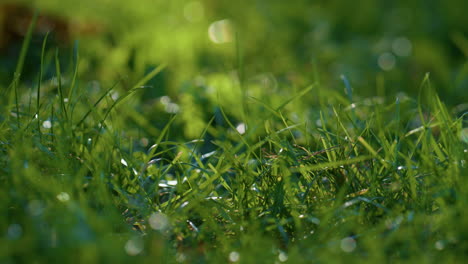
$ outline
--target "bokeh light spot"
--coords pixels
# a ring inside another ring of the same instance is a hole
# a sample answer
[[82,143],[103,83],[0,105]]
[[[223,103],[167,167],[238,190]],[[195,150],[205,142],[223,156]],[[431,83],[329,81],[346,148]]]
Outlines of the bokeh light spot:
[[33,200],[29,202],[27,208],[28,212],[33,216],[38,216],[42,214],[45,208],[45,206],[43,202],[39,200]]
[[229,19],[223,19],[225,20],[221,20],[213,22],[209,27],[208,31],[209,37],[211,41],[217,44],[227,43],[232,42],[233,38],[233,26]]
[[349,253],[355,250],[356,246],[356,240],[351,237],[347,237],[343,239],[342,238],[340,245],[341,249],[345,252]]
[[378,64],[381,69],[385,71],[389,71],[393,69],[395,67],[396,61],[395,56],[392,54],[388,52],[381,54],[378,59]]
[[398,37],[400,38],[396,38],[392,43],[392,50],[397,56],[404,57],[410,56],[412,51],[412,45],[410,40],[405,37]]
[[70,198],[69,194],[65,192],[62,192],[60,193],[55,197],[60,201],[63,202],[67,202],[71,199]]
[[468,128],[463,128],[460,132],[460,140],[466,143],[468,143]]
[[47,129],[49,129],[53,126],[52,125],[51,121],[47,120],[43,122],[42,126]]
[[8,227],[7,234],[8,238],[12,240],[16,240],[16,239],[20,238],[23,233],[22,227],[18,224],[12,224]]
[[439,240],[439,241],[436,242],[435,245],[434,245],[437,250],[443,250],[445,248],[445,244],[444,241]]
[[230,252],[229,256],[229,260],[232,262],[238,262],[240,258],[240,254],[237,252],[235,251],[231,251],[233,252]]
[[200,2],[196,1],[194,1],[187,3],[184,7],[183,14],[184,12],[184,16],[187,20],[188,21],[193,23],[196,22],[201,21],[204,16],[204,10],[203,6]]
[[139,238],[135,238],[128,240],[125,245],[125,250],[128,255],[133,256],[140,254],[143,250],[144,249],[144,245],[143,241]]
[[151,215],[149,219],[149,223],[152,229],[162,231],[168,228],[169,224],[169,221],[165,214],[158,212],[156,212]]
[[288,256],[285,252],[281,251],[280,252],[278,256],[278,260],[281,262],[286,262],[288,260]]

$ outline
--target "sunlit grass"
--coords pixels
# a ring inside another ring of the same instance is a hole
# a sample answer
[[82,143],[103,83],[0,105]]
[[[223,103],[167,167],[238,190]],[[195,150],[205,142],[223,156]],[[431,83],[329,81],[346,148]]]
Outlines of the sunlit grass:
[[[150,67],[144,75],[117,78],[111,82],[100,80],[90,81],[79,75],[80,58],[77,45],[68,64],[59,50],[43,39],[36,83],[21,80],[22,67],[27,61],[28,34],[10,87],[1,100],[0,127],[0,209],[3,216],[0,222],[1,261],[6,263],[27,262],[68,262],[99,263],[106,262],[217,263],[236,262],[240,263],[391,262],[463,262],[468,251],[467,174],[468,137],[463,106],[445,103],[440,99],[429,74],[419,76],[419,96],[413,97],[401,93],[396,96],[364,96],[346,75],[341,76],[340,91],[328,86],[316,75],[304,86],[283,82],[272,74],[261,74],[247,79],[243,74],[245,67],[240,46],[237,51],[236,70],[212,72],[188,79],[175,95],[153,96],[154,89],[163,89],[161,75],[170,76],[165,63]],[[375,77],[378,85],[386,85],[382,75]],[[234,45],[241,45],[240,39],[230,39]],[[190,8],[201,9],[195,1]]]

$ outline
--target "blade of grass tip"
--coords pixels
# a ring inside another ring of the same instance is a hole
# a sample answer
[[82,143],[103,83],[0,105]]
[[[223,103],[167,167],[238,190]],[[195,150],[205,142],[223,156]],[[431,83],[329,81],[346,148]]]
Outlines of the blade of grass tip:
[[[71,102],[72,102],[72,98],[75,88],[79,64],[78,42],[77,40],[76,40],[74,45],[73,52],[73,61],[75,68],[74,66],[73,76],[71,82],[69,91],[68,96],[68,101]],[[71,119],[73,118],[71,117],[70,117]]]
[[347,95],[350,102],[352,103],[353,101],[353,93],[352,88],[349,81],[346,76],[342,74],[340,77],[340,78],[343,82],[345,86],[345,91]]
[[356,117],[355,110],[355,106],[353,100],[353,90],[351,85],[349,81],[345,75],[341,75],[340,77],[343,82],[345,86],[345,91],[347,95],[351,105],[351,107],[353,123],[355,123],[357,118]]
[[82,118],[76,125],[76,127],[79,127],[85,120],[89,115],[90,114],[94,111],[98,104],[120,83],[120,79],[119,81],[115,82],[110,88],[106,90],[103,94],[93,105]]
[[349,165],[372,159],[372,156],[368,155],[365,155],[357,157],[343,160],[339,160],[326,162],[310,165],[306,165],[299,167],[290,169],[294,172],[300,172],[300,170],[314,171],[331,169],[336,168],[342,166]]
[[315,87],[316,87],[316,83],[315,83],[308,86],[304,89],[289,99],[285,101],[285,102],[275,109],[277,111],[281,110],[283,108],[288,105],[288,104],[296,99],[301,97],[308,93],[311,90]]
[[[347,137],[349,142],[353,143],[354,141],[351,136],[350,134],[346,128],[341,120],[340,116],[339,115],[334,106],[333,108],[332,108],[337,119],[338,123],[338,124],[344,132],[345,133]],[[357,157],[359,154],[357,149],[355,148],[354,147],[354,152]]]
[[59,56],[59,52],[57,47],[56,49],[55,56],[56,76],[58,89],[60,102],[61,109],[62,109],[65,120],[68,120],[68,117],[66,108],[63,95],[61,79],[61,74]]
[[[163,69],[164,69],[166,65],[162,64],[153,70],[148,74],[145,76],[124,95],[116,100],[106,112],[104,116],[100,122],[100,132],[102,132],[102,130],[105,126],[105,121],[113,109],[123,101],[138,90],[139,89],[145,88],[144,84],[150,80],[158,73]],[[103,133],[99,133],[96,138],[93,145],[95,146],[98,143],[100,136]]]
[[358,141],[372,154],[372,157],[377,158],[379,162],[383,165],[384,168],[388,168],[388,164],[387,163],[369,143],[362,137],[358,137]]
[[273,114],[277,116],[278,118],[279,116],[275,109],[274,109],[270,106],[264,102],[259,99],[255,98],[256,97],[249,96],[248,99],[252,100],[257,103],[264,107]]
[[[145,88],[144,85],[145,84],[166,67],[166,64],[161,64],[161,65],[157,67],[145,76],[124,95],[116,100],[107,111],[104,116],[100,123],[101,125],[101,131],[105,126],[104,122],[107,118],[111,111],[119,104],[139,89]],[[97,138],[95,142],[96,144],[97,140]]]
[[[242,143],[237,145],[234,150],[234,152],[237,152],[244,144],[250,151],[252,148],[245,139],[242,135],[242,134],[238,132],[236,128],[230,121],[226,115],[222,107],[220,107],[220,110],[223,117],[227,123],[230,128],[234,130],[239,137],[241,139]],[[254,152],[250,152],[256,157],[254,158],[259,159],[258,155]]]
[[45,52],[47,41],[49,34],[49,32],[47,32],[42,44],[41,54],[41,58],[38,81],[37,90],[36,109],[37,128],[38,130],[39,135],[39,139],[41,140],[42,134],[40,128],[40,120],[39,116],[40,110],[40,101],[41,87],[44,69],[44,62]]
[[140,176],[144,176],[143,175],[147,168],[150,164],[149,164],[162,140],[164,136],[168,131],[170,126],[173,122],[176,119],[177,115],[174,115],[167,123],[156,140],[154,144],[150,147],[147,159],[143,165],[142,170],[141,168]]
[[242,53],[242,48],[240,44],[241,43],[238,30],[237,32],[236,30],[235,36],[235,40],[236,46],[235,44],[236,54],[237,64],[239,80],[239,83],[242,96],[242,105],[243,109],[242,110],[243,120],[245,124],[247,124],[246,115],[247,117],[246,111],[247,113],[247,105],[246,101],[247,97],[247,88],[244,84],[245,80],[244,65]]
[[[281,110],[279,113],[282,121],[285,126],[285,127],[289,127],[288,123],[287,125],[287,120],[286,120],[281,112]],[[291,135],[291,137],[295,144],[297,144],[297,141],[294,135],[292,130],[288,130],[290,135]]]
[[394,139],[397,145],[396,146],[394,152],[394,167],[398,167],[399,166],[397,163],[398,153],[400,150],[400,145],[401,147],[400,141],[399,132],[401,128],[400,121],[400,102],[398,97],[397,96],[395,103],[395,118],[397,123],[397,127],[395,131],[395,139]]
[[426,73],[424,78],[420,86],[418,98],[418,111],[420,118],[422,124],[425,130],[427,128],[427,124],[425,120],[424,115],[422,108],[422,98],[423,90],[426,86],[430,91],[430,74],[428,73]]
[[[322,111],[320,111],[320,119],[322,128],[325,133],[325,137],[321,136],[321,141],[324,147],[324,149],[327,149],[334,144],[331,143],[332,142],[330,135],[329,135],[325,120],[324,116]],[[337,160],[336,159],[336,154],[333,150],[332,152],[326,152],[326,153],[328,160],[333,161]],[[328,142],[330,142],[330,143],[329,145]]]
[[142,86],[136,87],[133,88],[121,97],[118,98],[109,108],[104,115],[104,116],[99,123],[100,127],[99,132],[93,145],[95,146],[98,142],[102,133],[102,131],[106,125],[105,126],[105,122],[107,118],[110,114],[114,108],[126,99],[131,95],[135,93],[138,90],[144,88]]
[[[283,120],[284,122],[284,118],[282,115],[280,111],[283,108],[291,102],[295,100],[296,98],[301,97],[307,93],[317,85],[315,83],[307,87],[289,99],[285,101],[285,102],[275,109],[262,101],[254,97],[248,97],[246,98],[250,99],[264,107],[270,112],[271,112],[271,115],[264,119],[266,120],[270,119],[271,116],[275,116]],[[256,123],[250,130],[249,128],[249,133],[253,133],[260,124]],[[288,127],[286,123],[284,124]]]
[[[204,168],[204,166],[200,159],[195,153],[200,145],[199,142],[203,141],[201,140],[196,142],[190,152],[190,155],[188,160],[191,160],[193,157],[199,165],[200,166]],[[215,119],[214,115],[207,124],[201,134],[200,133],[199,139],[203,139],[208,130],[208,129],[214,121]]]
[[154,69],[149,73],[145,76],[132,87],[132,89],[135,88],[140,88],[155,76],[164,69],[167,65],[163,63]]
[[[32,89],[30,90],[29,91],[29,96],[28,96],[29,98],[27,114],[29,116],[31,116],[31,112],[32,98],[32,93],[33,93]],[[29,123],[30,123],[29,121],[28,125],[29,127]]]
[[16,108],[16,114],[18,129],[20,126],[19,107],[18,92],[17,90],[24,64],[31,39],[33,30],[36,24],[38,16],[38,12],[37,9],[34,13],[33,17],[29,26],[22,45],[20,52],[19,57],[14,74],[13,79],[11,83],[6,91],[7,95],[9,92],[7,108],[6,111],[9,111],[12,101],[15,100]]
[[[253,153],[255,151],[266,143],[269,143],[271,149],[271,144],[275,144],[275,143],[271,141],[272,137],[280,134],[291,129],[292,129],[300,126],[304,124],[303,123],[292,125],[291,126],[281,129],[277,131],[267,131],[268,135],[261,140],[256,143],[251,147],[250,146],[249,151]],[[282,146],[278,145],[279,146],[281,147]]]

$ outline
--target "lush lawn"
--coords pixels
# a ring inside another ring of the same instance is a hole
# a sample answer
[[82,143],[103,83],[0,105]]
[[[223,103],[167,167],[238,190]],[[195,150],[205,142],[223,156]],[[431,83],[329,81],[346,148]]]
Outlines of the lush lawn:
[[142,263],[284,263],[398,262],[461,263],[468,259],[468,30],[465,1],[452,0],[439,3],[416,1],[354,1],[352,5],[334,1],[290,1],[251,1],[244,4],[213,1],[143,1],[131,5],[128,1],[85,1],[74,7],[74,1],[48,1],[35,4],[54,23],[69,23],[66,35],[41,33],[31,24],[24,39],[4,44],[0,61],[0,230],[0,263]]

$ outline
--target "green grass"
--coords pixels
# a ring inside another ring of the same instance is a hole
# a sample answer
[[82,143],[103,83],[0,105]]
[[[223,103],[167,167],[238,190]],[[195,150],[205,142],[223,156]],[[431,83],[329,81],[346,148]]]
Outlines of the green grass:
[[[465,105],[445,102],[440,98],[429,74],[419,76],[419,96],[395,95],[364,96],[344,74],[338,90],[315,74],[302,85],[277,81],[273,75],[245,78],[242,50],[238,47],[235,61],[240,73],[212,72],[197,79],[188,79],[175,96],[159,96],[149,100],[147,95],[165,83],[157,78],[171,76],[165,64],[154,65],[143,75],[91,81],[79,71],[80,57],[76,51],[71,62],[44,38],[42,42],[36,82],[22,80],[22,68],[28,61],[27,53],[31,32],[24,42],[12,83],[2,97],[0,111],[0,214],[0,263],[48,263],[52,262],[109,263],[147,262],[152,263],[288,263],[397,262],[460,263],[468,259],[468,164],[468,135]],[[382,77],[368,76],[383,87],[386,83]]]

